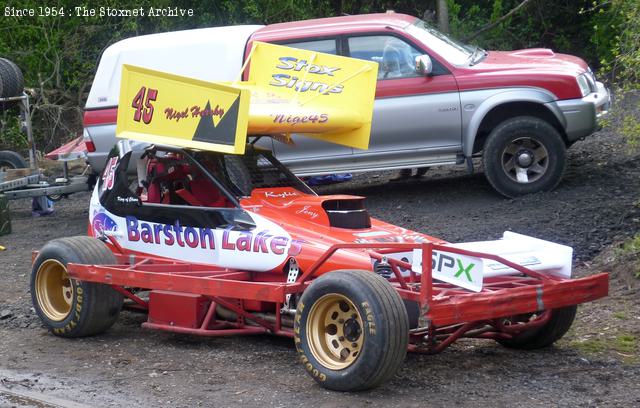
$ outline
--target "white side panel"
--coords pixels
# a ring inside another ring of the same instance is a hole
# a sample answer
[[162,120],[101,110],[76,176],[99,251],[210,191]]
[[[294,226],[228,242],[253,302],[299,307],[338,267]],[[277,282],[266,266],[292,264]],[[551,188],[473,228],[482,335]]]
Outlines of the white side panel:
[[92,198],[90,208],[90,224],[95,236],[108,235],[114,237],[123,248],[131,251],[189,262],[213,265],[220,267],[262,272],[272,270],[285,262],[292,247],[295,243],[287,232],[278,225],[257,214],[249,213],[257,226],[251,231],[234,231],[230,229],[187,227],[178,224],[168,225],[149,222],[131,217],[123,218],[110,213],[100,205],[96,186]]

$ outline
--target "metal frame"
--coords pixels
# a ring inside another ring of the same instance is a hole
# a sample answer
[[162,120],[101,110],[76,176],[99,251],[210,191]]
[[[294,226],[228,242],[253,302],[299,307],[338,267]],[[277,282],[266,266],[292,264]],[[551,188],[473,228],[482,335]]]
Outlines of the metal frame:
[[[315,272],[335,253],[343,249],[369,249],[371,258],[379,260],[391,251],[422,249],[423,267],[422,273],[410,272],[406,277],[400,269],[411,270],[411,264],[398,260],[387,258],[393,272],[390,283],[403,299],[419,303],[420,311],[418,327],[410,330],[409,351],[432,353],[440,352],[461,337],[497,339],[509,339],[522,331],[541,326],[549,320],[553,309],[590,301],[606,296],[608,292],[608,275],[604,273],[578,279],[566,279],[536,272],[495,255],[470,251],[431,243],[417,244],[384,243],[376,244],[335,244],[293,283],[281,282],[257,281],[261,273],[218,268],[211,266],[145,256],[140,258],[125,253],[114,238],[109,237],[109,243],[119,263],[115,265],[92,265],[68,264],[68,274],[78,280],[109,284],[134,302],[136,308],[149,309],[149,303],[134,294],[129,288],[139,288],[202,295],[210,302],[205,316],[199,327],[195,328],[147,322],[142,325],[146,328],[209,336],[270,333],[290,337],[294,336],[289,313],[282,314],[281,309],[288,294],[301,294],[312,281]],[[431,255],[434,249],[497,261],[518,271],[521,275],[486,278],[482,292],[476,293],[432,279]],[[273,303],[273,315],[249,311],[243,307],[245,301],[257,301]],[[536,317],[531,321],[515,325],[507,325],[503,319],[513,316],[530,314]],[[220,306],[234,318],[226,320],[216,318]]]

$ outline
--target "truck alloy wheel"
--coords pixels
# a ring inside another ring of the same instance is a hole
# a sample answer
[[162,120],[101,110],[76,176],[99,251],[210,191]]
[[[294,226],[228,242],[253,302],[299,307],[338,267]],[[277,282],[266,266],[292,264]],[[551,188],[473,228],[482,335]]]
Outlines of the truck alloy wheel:
[[34,308],[44,324],[53,334],[63,337],[79,337],[102,333],[115,323],[123,304],[123,296],[108,285],[74,280],[67,273],[67,263],[92,264],[115,264],[116,260],[109,248],[103,242],[91,237],[82,236],[53,240],[46,244],[39,253],[34,263],[31,276],[31,294]]
[[304,292],[297,307],[294,328],[295,343],[301,361],[309,374],[324,388],[341,391],[352,391],[372,388],[393,376],[405,357],[408,343],[408,318],[404,304],[397,292],[384,278],[372,272],[357,270],[342,270],[328,273],[314,280]]
[[560,181],[566,165],[566,146],[559,132],[550,124],[542,119],[534,117],[522,116],[506,120],[496,127],[489,135],[485,143],[483,154],[483,160],[486,176],[491,185],[500,193],[508,197],[515,197],[539,191],[549,191],[556,187]]
[[501,158],[502,168],[509,178],[519,183],[532,183],[544,176],[548,168],[549,156],[546,147],[535,139],[526,137],[514,140],[503,149]]

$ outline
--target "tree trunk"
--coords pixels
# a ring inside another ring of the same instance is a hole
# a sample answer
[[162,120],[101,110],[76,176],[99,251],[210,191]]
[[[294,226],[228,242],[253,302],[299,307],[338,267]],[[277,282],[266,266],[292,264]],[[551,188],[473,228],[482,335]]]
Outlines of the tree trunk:
[[441,31],[445,33],[449,33],[449,22],[448,9],[447,0],[437,0],[437,13],[438,27]]

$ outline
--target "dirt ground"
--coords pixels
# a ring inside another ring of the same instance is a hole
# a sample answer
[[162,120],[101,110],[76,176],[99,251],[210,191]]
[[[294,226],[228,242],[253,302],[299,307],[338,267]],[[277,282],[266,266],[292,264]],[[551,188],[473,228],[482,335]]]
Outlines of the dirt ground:
[[579,276],[611,269],[611,295],[607,299],[581,307],[573,329],[553,347],[528,353],[506,349],[491,341],[464,340],[436,356],[409,355],[393,380],[372,391],[357,393],[337,393],[322,389],[311,380],[297,361],[292,340],[268,336],[217,338],[203,338],[144,330],[139,327],[146,316],[124,311],[116,325],[105,334],[71,341],[54,337],[42,327],[31,306],[28,286],[31,252],[53,238],[84,234],[87,223],[88,194],[78,194],[57,204],[54,217],[31,218],[29,201],[12,202],[14,233],[0,238],[6,249],[0,256],[0,406],[69,407],[92,406],[160,406],[165,407],[222,406],[315,406],[483,406],[511,407],[640,406],[640,354],[637,341],[640,336],[640,300],[632,266],[638,268],[636,257],[618,265],[610,261],[622,241],[640,231],[640,155],[628,153],[619,135],[604,131],[572,147],[564,180],[555,191],[511,200],[497,196],[481,174],[467,175],[464,169],[432,168],[425,178],[389,183],[392,173],[360,175],[348,183],[320,188],[322,193],[336,192],[368,196],[369,211],[378,218],[452,241],[497,239],[507,229],[575,247],[574,266]]

